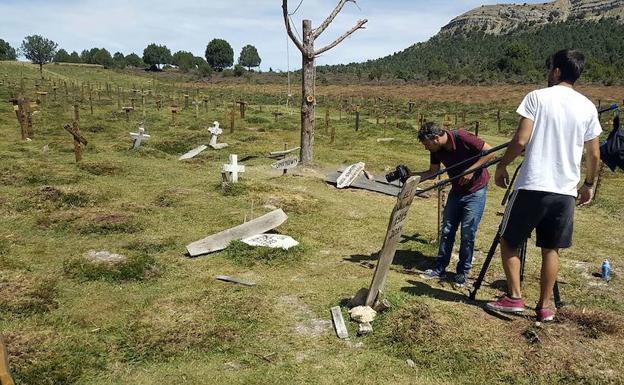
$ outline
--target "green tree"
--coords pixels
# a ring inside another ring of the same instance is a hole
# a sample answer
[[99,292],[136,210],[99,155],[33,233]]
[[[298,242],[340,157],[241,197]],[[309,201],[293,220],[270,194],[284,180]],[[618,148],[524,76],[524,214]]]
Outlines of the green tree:
[[258,67],[261,63],[261,59],[256,48],[251,45],[247,45],[242,48],[240,55],[238,60],[239,64],[245,67],[250,71],[252,67]]
[[96,49],[97,51],[93,54],[92,58],[93,64],[96,64],[104,66],[106,68],[110,67],[113,63],[113,59],[109,51],[104,48],[100,48],[102,49]]
[[219,71],[232,66],[234,62],[234,53],[232,48],[228,42],[222,39],[213,39],[207,46],[205,54],[206,59],[208,63],[213,68]]
[[235,64],[233,72],[234,76],[238,77],[242,76],[245,72],[245,68],[241,65],[239,64]]
[[202,58],[198,57],[195,58],[196,71],[199,76],[203,78],[210,77],[212,74],[213,70],[211,66]]
[[162,45],[157,45],[153,43],[145,47],[143,54],[143,60],[146,64],[160,68],[160,64],[161,65],[171,64],[172,60],[172,56],[170,50],[166,46]]
[[16,60],[17,58],[16,50],[12,47],[11,48],[10,44],[2,39],[0,39],[0,60]]
[[81,52],[80,57],[82,63],[88,64],[92,63],[92,56],[90,50],[86,50],[86,49]]
[[51,61],[55,55],[58,44],[53,41],[38,35],[32,35],[25,38],[22,43],[21,50],[26,58],[35,64],[38,64],[40,68],[40,75],[42,76],[42,69],[43,65]]
[[190,70],[195,68],[195,62],[194,64],[195,59],[194,55],[190,52],[186,51],[177,51],[172,57],[172,64],[176,66],[183,72],[189,72]]
[[69,62],[72,63],[80,63],[82,62],[79,54],[75,51],[73,51],[70,55]]
[[133,67],[138,68],[143,67],[146,65],[145,64],[141,58],[136,54],[135,53],[131,53],[125,57],[126,64]]
[[113,56],[112,60],[113,62],[113,66],[120,69],[124,69],[126,66],[126,60],[124,55],[120,52],[116,52]]
[[70,55],[67,51],[63,49],[59,49],[56,53],[53,59],[53,62],[58,63],[69,63],[71,59]]

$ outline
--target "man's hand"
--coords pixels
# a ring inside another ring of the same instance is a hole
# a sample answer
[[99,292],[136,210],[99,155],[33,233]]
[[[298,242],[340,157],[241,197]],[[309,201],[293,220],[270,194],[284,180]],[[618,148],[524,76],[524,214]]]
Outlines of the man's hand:
[[474,173],[470,173],[463,176],[459,179],[459,185],[462,186],[469,184],[472,180],[474,176]]
[[510,179],[509,176],[506,166],[501,166],[500,164],[496,167],[495,178],[495,184],[500,187],[503,188],[507,188],[509,184]]
[[594,192],[593,188],[583,185],[578,191],[578,201],[577,206],[581,207],[590,204],[594,196]]

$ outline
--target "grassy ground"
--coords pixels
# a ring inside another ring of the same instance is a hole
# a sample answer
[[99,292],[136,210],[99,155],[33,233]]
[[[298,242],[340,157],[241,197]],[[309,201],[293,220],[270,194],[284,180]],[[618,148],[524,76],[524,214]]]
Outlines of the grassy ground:
[[[624,381],[622,271],[624,242],[619,198],[624,181],[621,174],[606,173],[597,203],[576,213],[575,246],[562,254],[561,287],[566,306],[555,324],[537,329],[531,316],[502,318],[483,312],[483,303],[501,292],[504,276],[496,259],[476,302],[467,300],[467,290],[455,290],[446,282],[423,281],[417,274],[432,265],[436,250],[437,199],[416,199],[384,293],[394,307],[374,321],[374,335],[355,338],[356,324],[349,323],[350,341],[337,340],[331,329],[329,310],[369,284],[395,199],[362,191],[338,191],[322,182],[324,175],[342,165],[365,161],[370,172],[381,174],[402,162],[416,169],[428,166],[428,156],[413,138],[417,114],[393,113],[386,124],[377,125],[375,116],[365,112],[361,132],[354,132],[352,116],[332,108],[330,117],[337,134],[333,145],[324,127],[324,105],[320,105],[315,164],[281,176],[264,156],[248,160],[239,188],[223,191],[220,185],[220,166],[229,155],[260,156],[298,143],[297,114],[269,103],[283,97],[262,87],[242,86],[234,90],[203,85],[200,92],[212,98],[207,111],[184,110],[173,127],[168,108],[156,111],[152,96],[147,100],[146,127],[152,138],[137,151],[130,151],[129,131],[135,131],[142,113],[137,110],[129,123],[117,109],[116,95],[94,98],[94,115],[90,114],[88,100],[81,104],[81,130],[89,142],[80,165],[74,162],[71,137],[61,126],[71,121],[71,108],[62,91],[54,102],[51,95],[35,116],[35,138],[28,142],[21,141],[17,122],[10,103],[0,104],[0,327],[7,340],[12,372],[18,384],[288,384],[381,383],[417,384],[615,384]],[[168,96],[183,94],[173,82],[85,67],[45,66],[46,82],[40,83],[36,67],[0,62],[0,99],[7,100],[17,89],[23,73],[27,93],[32,96],[35,82],[50,91],[50,81],[70,83],[70,99],[79,94],[80,82],[124,87],[128,99],[129,89],[143,87]],[[278,230],[299,240],[302,245],[286,253],[252,250],[237,244],[227,250],[190,260],[183,254],[188,243],[270,211],[274,207],[282,207],[290,217]],[[501,105],[494,101],[476,104],[419,100],[417,111],[441,122],[445,115],[468,110],[470,120],[481,120],[484,138],[493,145],[508,139],[495,131],[496,123],[491,112]],[[498,225],[503,191],[492,185],[478,239],[473,277],[477,274]],[[208,150],[193,160],[179,163],[177,156],[210,140],[206,129],[214,119],[223,123],[228,150]],[[525,292],[529,304],[538,298],[539,252],[530,241]],[[238,119],[233,134],[224,120],[227,105],[219,97],[228,102],[244,95],[253,101],[244,120]],[[85,257],[89,250],[106,250],[128,256],[127,263],[113,266],[91,264]],[[594,276],[605,257],[611,261],[616,277],[607,285]],[[255,288],[240,287],[214,280],[215,275],[230,275],[258,282]],[[504,127],[513,125],[513,106],[520,101],[512,97],[503,106],[509,117]],[[396,110],[406,102],[399,98],[386,101]],[[286,114],[276,123],[271,112],[279,108]],[[394,137],[392,142],[376,143],[381,137]],[[605,89],[604,99],[612,98],[613,89]]]

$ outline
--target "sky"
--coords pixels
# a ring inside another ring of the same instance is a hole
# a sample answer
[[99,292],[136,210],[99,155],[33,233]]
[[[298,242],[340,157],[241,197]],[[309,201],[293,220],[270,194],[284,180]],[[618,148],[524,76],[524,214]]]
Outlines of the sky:
[[[214,0],[192,1],[152,0],[0,0],[0,37],[17,49],[26,35],[39,34],[56,42],[69,52],[97,47],[109,50],[112,54],[118,51],[127,54],[134,52],[141,56],[144,48],[150,43],[165,44],[173,53],[179,50],[191,51],[197,56],[204,56],[207,43],[214,38],[226,39],[233,46],[236,62],[243,46],[250,44],[257,48],[262,59],[261,70],[292,70],[300,68],[301,55],[291,42],[288,47],[280,0]],[[343,64],[379,58],[402,50],[416,43],[428,40],[453,18],[469,10],[484,4],[496,4],[502,1],[470,0],[358,0],[356,4],[348,2],[341,13],[317,41],[315,46],[320,48],[330,43],[356,24],[359,19],[368,18],[367,28],[358,31],[338,46],[319,57],[317,64]],[[334,8],[339,0],[303,0],[296,14],[292,16],[293,23],[300,34],[302,18],[312,19],[313,28],[321,23]],[[301,0],[289,0],[289,11],[293,12]],[[540,3],[545,1],[528,1],[522,3]]]

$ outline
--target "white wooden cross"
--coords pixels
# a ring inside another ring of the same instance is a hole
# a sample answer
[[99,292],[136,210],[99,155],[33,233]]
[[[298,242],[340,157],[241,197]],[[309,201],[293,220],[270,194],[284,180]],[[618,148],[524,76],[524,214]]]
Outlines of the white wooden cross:
[[238,165],[238,157],[234,153],[229,155],[230,164],[224,164],[222,168],[222,173],[227,179],[229,181],[233,183],[238,183],[238,174],[245,172],[245,165]]
[[219,122],[215,121],[214,123],[213,121],[213,126],[208,129],[209,133],[212,135],[209,144],[212,148],[216,149],[220,149],[224,148],[228,146],[228,144],[224,143],[217,143],[218,137],[220,135],[224,132],[223,131],[219,126]]
[[151,136],[147,134],[145,134],[145,129],[143,125],[143,123],[142,122],[139,126],[138,133],[130,133],[130,134],[134,141],[133,142],[133,149],[138,149],[140,146],[142,141],[144,140],[148,140]]

